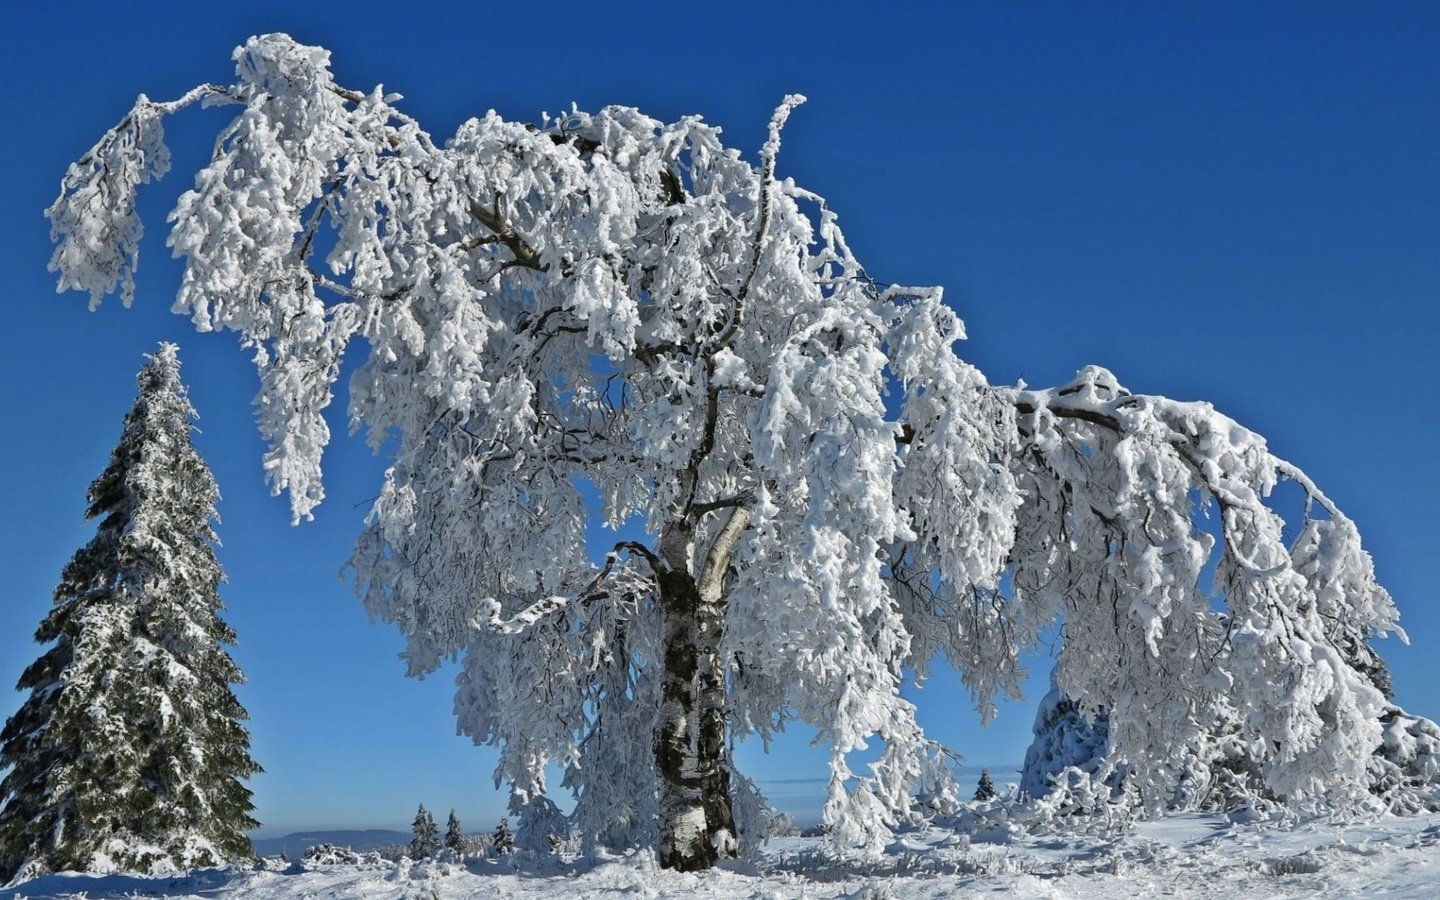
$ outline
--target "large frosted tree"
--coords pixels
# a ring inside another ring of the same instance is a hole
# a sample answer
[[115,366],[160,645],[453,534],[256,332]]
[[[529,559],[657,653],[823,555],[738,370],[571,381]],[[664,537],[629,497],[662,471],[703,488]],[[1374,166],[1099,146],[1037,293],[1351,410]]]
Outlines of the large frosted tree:
[[55,593],[54,606],[36,631],[36,641],[51,645],[22,675],[18,686],[30,695],[0,733],[0,766],[9,768],[0,788],[0,881],[64,870],[156,872],[214,865],[254,855],[245,831],[257,826],[244,779],[260,771],[250,754],[245,713],[231,689],[243,676],[222,645],[235,643],[235,634],[220,617],[223,573],[214,552],[215,480],[189,439],[195,413],[181,381],[176,345],[163,343],[139,374],[139,392],[106,468],[89,489],[87,517],[100,520],[96,535],[67,564]]
[[[544,792],[546,763],[562,765],[584,839],[616,846],[657,839],[662,865],[700,869],[735,851],[754,806],[754,789],[731,769],[730,742],[805,720],[831,750],[827,818],[837,839],[875,844],[923,792],[934,809],[957,799],[944,752],[925,739],[901,684],[943,657],[960,671],[983,713],[1019,684],[1018,655],[1059,617],[1070,635],[1057,678],[1072,697],[1110,710],[1110,739],[1128,755],[1139,786],[1163,794],[1169,766],[1221,695],[1232,697],[1274,792],[1297,802],[1358,803],[1383,699],[1336,644],[1394,630],[1395,613],[1349,520],[1297,469],[1270,455],[1263,440],[1205,405],[1134,394],[1094,367],[1054,391],[995,387],[953,352],[964,329],[937,289],[878,284],[854,257],[825,199],[776,174],[781,128],[801,97],[785,99],[753,164],[697,117],[665,124],[624,106],[524,124],[488,112],[438,143],[386,93],[339,87],[325,51],[269,34],[236,49],[237,80],[158,103],[145,97],[70,170],[50,214],[61,287],[130,299],[141,233],[133,192],[168,168],[161,122],[197,101],[238,109],[173,214],[170,244],[185,266],[176,306],[202,330],[233,329],[255,356],[268,477],[304,520],[322,499],[321,452],[331,435],[324,418],[347,349],[365,355],[348,388],[350,426],[394,456],[351,563],[366,609],[403,630],[412,674],[461,658],[456,709],[462,731],[501,748],[499,769],[526,834],[556,814]],[[1306,499],[1294,544],[1266,499],[1278,480],[1295,481]],[[850,753],[878,738],[884,749],[867,770],[852,771]],[[595,518],[618,530],[596,544],[587,528]],[[1215,514],[1223,540],[1195,523]]]

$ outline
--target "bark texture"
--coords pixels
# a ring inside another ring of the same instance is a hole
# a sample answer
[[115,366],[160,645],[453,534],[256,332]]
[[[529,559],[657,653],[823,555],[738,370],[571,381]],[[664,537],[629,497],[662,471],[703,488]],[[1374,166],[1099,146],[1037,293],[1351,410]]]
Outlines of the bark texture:
[[736,857],[738,848],[731,797],[731,766],[725,732],[726,671],[719,652],[724,618],[723,578],[733,546],[748,519],[737,509],[711,549],[698,581],[690,571],[691,532],[679,528],[662,538],[661,551],[665,569],[657,573],[664,618],[664,668],[660,714],[655,737],[656,766],[660,781],[660,866],[687,872],[711,868],[719,859]]

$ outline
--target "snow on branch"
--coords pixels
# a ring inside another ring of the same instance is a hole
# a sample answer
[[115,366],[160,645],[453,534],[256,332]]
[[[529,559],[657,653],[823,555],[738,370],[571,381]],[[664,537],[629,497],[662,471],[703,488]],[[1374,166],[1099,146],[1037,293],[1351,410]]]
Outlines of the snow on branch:
[[[1013,392],[1027,496],[1012,553],[1016,602],[1040,620],[1063,615],[1065,646],[1055,677],[1067,696],[1108,714],[1112,745],[1136,773],[1136,783],[1151,797],[1169,795],[1185,747],[1204,739],[1221,703],[1243,710],[1244,739],[1254,742],[1270,790],[1295,801],[1360,802],[1368,797],[1364,770],[1370,749],[1377,745],[1384,695],[1345,657],[1356,645],[1396,630],[1396,613],[1350,520],[1297,468],[1271,455],[1263,439],[1206,405],[1131,394],[1107,370],[1091,367],[1057,390]],[[1281,478],[1297,482],[1307,500],[1293,540],[1286,541],[1287,524],[1267,500]],[[1220,553],[1203,517],[1212,502],[1219,507]]]
[[209,84],[198,86],[172,102],[154,102],[142,93],[129,113],[66,171],[57,200],[46,210],[55,247],[48,269],[59,274],[58,291],[72,289],[88,292],[92,311],[104,296],[119,289],[122,302],[127,307],[133,302],[135,269],[138,264],[139,245],[144,230],[134,207],[137,186],[163,177],[170,168],[170,154],[164,142],[163,117],[200,101],[237,102],[229,89]]
[[573,605],[584,604],[608,596],[602,591],[623,552],[642,556],[653,568],[663,566],[661,560],[642,544],[630,540],[619,543],[608,553],[602,566],[592,580],[573,595],[554,594],[532,603],[523,609],[509,616],[503,616],[503,605],[493,597],[479,600],[480,610],[475,627],[510,635],[518,635],[542,619]]

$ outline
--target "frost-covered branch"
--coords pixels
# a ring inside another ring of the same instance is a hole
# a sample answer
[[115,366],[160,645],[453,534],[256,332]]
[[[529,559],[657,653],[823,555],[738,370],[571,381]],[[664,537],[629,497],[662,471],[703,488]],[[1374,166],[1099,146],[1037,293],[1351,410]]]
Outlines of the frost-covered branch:
[[[535,250],[513,231],[501,215],[499,209],[500,196],[496,195],[492,202],[492,207],[487,209],[477,202],[471,201],[470,214],[490,231],[493,240],[497,241],[509,248],[514,257],[514,264],[533,269],[540,270],[544,268]],[[475,249],[482,243],[482,239],[467,244],[468,249]]]
[[786,96],[770,120],[767,140],[761,150],[761,158],[759,215],[750,255],[749,270],[734,296],[734,306],[730,319],[707,349],[707,355],[729,346],[737,330],[744,323],[744,309],[765,251],[771,218],[776,165],[784,126],[794,109],[806,102],[807,98],[799,93]]
[[135,209],[135,193],[138,185],[162,178],[170,168],[170,156],[163,137],[163,117],[199,102],[240,102],[231,89],[210,84],[198,86],[174,101],[156,102],[141,93],[131,111],[78,160],[71,164],[61,184],[60,195],[45,213],[51,224],[51,238],[56,246],[48,267],[60,275],[57,290],[75,289],[89,293],[92,311],[104,296],[119,289],[123,305],[130,306],[134,293],[134,276],[143,229]]
[[[1019,457],[1031,498],[1022,511],[1013,554],[1016,602],[1040,618],[1063,616],[1065,645],[1055,676],[1066,695],[1107,714],[1112,746],[1133,772],[1132,785],[1153,801],[1175,790],[1175,761],[1205,737],[1218,709],[1238,708],[1241,739],[1251,742],[1266,790],[1296,802],[1363,802],[1369,796],[1365,762],[1376,743],[1384,697],[1364,672],[1346,661],[1370,638],[1396,631],[1396,614],[1349,519],[1296,467],[1271,455],[1262,438],[1205,405],[1130,394],[1105,370],[1091,367],[1062,389],[1013,392],[1026,451]],[[1306,498],[1294,540],[1286,541],[1286,523],[1267,500],[1281,478],[1298,483]],[[1220,554],[1202,516],[1211,502],[1219,507]]]
[[623,552],[636,553],[645,557],[654,565],[656,559],[648,549],[634,542],[619,542],[606,556],[604,563],[591,581],[573,595],[552,595],[535,602],[510,616],[503,616],[501,604],[492,598],[481,601],[481,618],[477,617],[477,626],[499,633],[514,635],[520,634],[540,620],[572,605],[582,605],[605,597],[604,588]]

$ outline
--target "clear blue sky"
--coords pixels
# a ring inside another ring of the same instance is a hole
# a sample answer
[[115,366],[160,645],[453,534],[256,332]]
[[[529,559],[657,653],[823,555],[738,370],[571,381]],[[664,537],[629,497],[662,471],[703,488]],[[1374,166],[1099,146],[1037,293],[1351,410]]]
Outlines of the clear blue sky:
[[[488,829],[503,803],[489,785],[494,756],[453,735],[450,671],[420,683],[403,678],[397,634],[368,622],[338,575],[382,468],[356,441],[338,440],[327,457],[328,499],[314,524],[290,528],[286,503],[266,495],[250,406],[256,378],[231,335],[199,335],[167,309],[178,279],[164,244],[164,215],[202,160],[223,113],[192,111],[169,123],[177,175],[148,191],[149,233],[134,310],[112,301],[91,315],[80,295],[55,296],[43,216],[66,166],[127,110],[138,92],[169,100],[197,82],[231,79],[230,49],[251,34],[278,30],[331,49],[338,80],[360,90],[382,81],[439,138],[489,107],[522,120],[568,106],[634,105],[662,119],[699,112],[754,158],[772,107],[788,91],[810,96],[788,126],[780,172],[829,197],[866,268],[884,281],[943,285],[971,331],[962,353],[997,382],[1060,383],[1087,362],[1109,366],[1131,390],[1213,401],[1308,471],[1357,520],[1415,643],[1384,642],[1402,704],[1439,717],[1436,584],[1440,505],[1440,361],[1440,6],[1432,3],[979,3],[467,4],[325,3],[9,3],[0,18],[6,189],[0,209],[0,279],[5,301],[0,478],[0,717],[21,702],[8,688],[39,651],[30,641],[64,563],[94,532],[82,518],[85,490],[116,441],[143,355],[163,339],[178,341],[202,430],[195,441],[219,479],[229,619],[238,631],[256,756],[269,771],[253,781],[260,818],[273,833],[309,826],[400,826],[420,801]],[[983,731],[953,678],[939,677],[918,697],[927,727],[978,765],[1018,764],[1028,741],[1032,706],[1008,707]],[[786,805],[812,804],[824,762],[797,738],[766,758],[747,748],[741,765]]]

